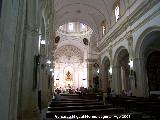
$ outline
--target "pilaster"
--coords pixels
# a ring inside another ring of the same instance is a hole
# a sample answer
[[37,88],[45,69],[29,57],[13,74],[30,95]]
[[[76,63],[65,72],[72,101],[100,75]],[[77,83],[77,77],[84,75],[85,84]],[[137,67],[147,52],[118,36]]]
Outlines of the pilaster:
[[120,66],[113,66],[112,71],[113,71],[112,78],[112,83],[113,87],[112,85],[113,88],[112,89],[118,94],[120,94],[122,90],[121,89],[121,76],[120,78],[121,75],[120,70]]
[[88,79],[87,77],[88,83],[88,88],[91,84],[92,88],[94,84],[93,83],[93,76],[94,78],[93,71],[93,64],[95,63],[95,59],[87,59],[87,73]]

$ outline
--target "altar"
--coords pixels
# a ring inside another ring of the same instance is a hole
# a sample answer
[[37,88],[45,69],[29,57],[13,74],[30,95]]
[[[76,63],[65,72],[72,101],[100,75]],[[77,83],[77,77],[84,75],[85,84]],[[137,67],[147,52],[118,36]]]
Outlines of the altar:
[[74,92],[77,88],[83,87],[87,87],[87,68],[77,68],[80,66],[73,65],[63,66],[63,64],[60,65],[62,66],[55,67],[54,75],[55,73],[54,80],[54,89],[62,87],[63,91],[68,93],[70,91]]

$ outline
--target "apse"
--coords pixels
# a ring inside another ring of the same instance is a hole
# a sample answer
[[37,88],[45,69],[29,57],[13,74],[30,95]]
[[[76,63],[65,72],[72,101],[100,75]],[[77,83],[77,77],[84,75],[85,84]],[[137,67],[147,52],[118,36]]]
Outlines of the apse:
[[75,46],[71,45],[65,45],[56,50],[55,57],[55,63],[54,74],[54,88],[63,88],[63,91],[66,92],[69,90],[67,89],[72,89],[74,90],[78,88],[83,87],[87,88],[87,64],[85,60],[84,59],[84,52],[80,49]]

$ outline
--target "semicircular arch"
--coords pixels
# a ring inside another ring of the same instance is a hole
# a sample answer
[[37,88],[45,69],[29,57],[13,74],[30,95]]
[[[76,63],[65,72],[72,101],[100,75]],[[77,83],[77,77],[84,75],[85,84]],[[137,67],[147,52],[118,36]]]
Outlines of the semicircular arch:
[[[146,48],[147,44],[150,44],[148,43],[152,41],[149,41],[152,39],[148,40],[147,41],[145,39],[147,35],[148,35],[153,32],[159,31],[160,33],[160,27],[158,26],[153,26],[151,27],[150,27],[143,31],[142,33],[138,38],[135,48],[135,57],[137,58],[141,58],[142,56],[142,52],[144,48],[145,46]],[[145,41],[147,42],[144,44],[143,45],[144,42]],[[142,48],[143,46],[143,49]]]
[[128,52],[129,53],[126,47],[125,46],[121,46],[117,49],[116,50],[116,51],[114,55],[113,64],[116,65],[118,64],[119,56],[120,53],[124,50]]

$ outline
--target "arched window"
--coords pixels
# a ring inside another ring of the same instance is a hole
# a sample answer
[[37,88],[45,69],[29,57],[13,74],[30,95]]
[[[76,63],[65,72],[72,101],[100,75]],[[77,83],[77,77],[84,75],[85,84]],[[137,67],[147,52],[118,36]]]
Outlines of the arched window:
[[74,24],[72,23],[68,23],[68,30],[69,32],[73,32],[74,30]]
[[83,24],[81,24],[82,29],[85,29],[87,27]]
[[103,24],[102,29],[102,33],[104,36],[106,29],[106,28]]
[[60,26],[59,29],[63,30],[63,26]]
[[80,31],[83,32],[81,31],[86,31],[86,27],[87,28],[85,24],[81,23],[80,24]]
[[103,20],[101,26],[102,24],[102,36],[104,36],[106,32],[106,22],[104,21]]
[[116,22],[117,22],[120,16],[120,13],[119,15],[120,11],[118,4],[115,8],[115,12]]

